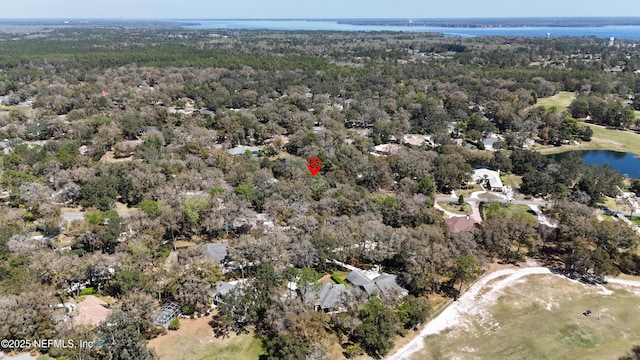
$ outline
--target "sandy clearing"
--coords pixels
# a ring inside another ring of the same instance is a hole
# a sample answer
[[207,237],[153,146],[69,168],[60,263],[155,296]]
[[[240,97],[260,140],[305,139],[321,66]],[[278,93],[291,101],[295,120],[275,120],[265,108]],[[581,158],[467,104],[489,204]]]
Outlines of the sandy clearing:
[[[528,275],[555,275],[546,267],[528,267],[499,270],[488,274],[472,285],[470,289],[426,325],[417,336],[393,354],[388,356],[386,360],[408,360],[415,353],[421,350],[424,346],[424,338],[431,335],[437,334],[451,327],[465,325],[462,321],[463,314],[480,314],[485,309],[493,304],[499,296],[502,289],[513,285]],[[640,281],[627,280],[614,278],[608,278],[608,283],[636,287],[640,287]],[[611,291],[602,287],[602,293]],[[558,276],[564,275],[554,274]]]

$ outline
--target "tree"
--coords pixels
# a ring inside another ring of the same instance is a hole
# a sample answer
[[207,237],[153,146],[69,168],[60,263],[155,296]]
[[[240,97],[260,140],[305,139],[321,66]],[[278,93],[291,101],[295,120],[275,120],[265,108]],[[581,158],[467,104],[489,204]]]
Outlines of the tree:
[[541,170],[532,170],[524,174],[522,179],[522,183],[520,189],[523,194],[527,194],[535,196],[545,196],[553,192],[556,188],[556,187],[552,178],[547,171]]
[[467,181],[472,170],[471,166],[467,163],[462,155],[458,154],[445,154],[437,157],[434,163],[433,175],[439,191],[446,192],[458,188]]
[[457,259],[457,263],[453,271],[453,283],[460,282],[460,287],[457,292],[461,292],[463,284],[469,281],[474,279],[478,276],[482,274],[482,268],[474,256],[461,256]]
[[81,192],[79,204],[85,207],[95,207],[103,211],[111,209],[115,204],[118,194],[118,189],[119,179],[114,176],[107,175],[109,176],[100,176],[91,178],[82,185],[80,193]]
[[378,297],[374,295],[365,305],[360,312],[360,318],[363,322],[355,330],[354,336],[362,346],[366,353],[375,358],[381,358],[389,352],[393,346],[394,339],[397,332],[398,320],[396,313],[386,308]]
[[283,333],[285,334],[280,334],[267,338],[264,343],[267,354],[266,359],[279,360],[291,360],[306,359],[309,351],[309,346],[299,337],[289,333]]
[[101,345],[95,346],[95,354],[100,358],[115,360],[148,360],[157,358],[151,350],[147,349],[145,341],[137,331],[130,318],[124,313],[119,311],[115,311],[108,316],[106,320],[99,325],[97,329],[97,336]]
[[420,324],[426,320],[431,310],[431,306],[427,298],[421,297],[409,296],[397,306],[398,317],[405,330],[409,330],[417,328]]
[[569,111],[572,117],[578,119],[584,119],[589,113],[589,102],[585,97],[580,96],[573,100],[569,107]]
[[191,229],[196,235],[200,233],[201,226],[200,221],[201,214],[205,208],[207,204],[206,200],[201,200],[193,197],[185,201],[183,205],[183,210],[185,217],[189,222],[191,226]]
[[628,353],[617,360],[640,360],[640,346],[634,346],[629,353]]
[[153,218],[157,217],[160,213],[160,208],[157,202],[156,201],[147,199],[140,202],[138,205],[141,210],[149,216]]

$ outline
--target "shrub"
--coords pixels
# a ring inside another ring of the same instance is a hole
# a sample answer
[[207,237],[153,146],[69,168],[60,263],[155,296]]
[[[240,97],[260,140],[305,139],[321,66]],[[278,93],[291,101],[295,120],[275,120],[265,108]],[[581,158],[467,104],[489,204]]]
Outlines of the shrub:
[[161,335],[166,335],[167,331],[164,327],[160,326],[154,326],[156,327],[151,327],[148,331],[143,334],[146,340],[150,340],[157,337]]
[[170,323],[168,327],[168,329],[174,331],[179,329],[180,327],[180,323],[179,318],[174,318]]
[[80,296],[88,295],[92,295],[96,293],[96,290],[92,287],[88,287],[86,288],[81,290],[79,293]]
[[332,274],[331,277],[332,280],[338,284],[342,284],[346,286],[347,285],[345,281],[337,275],[336,274]]

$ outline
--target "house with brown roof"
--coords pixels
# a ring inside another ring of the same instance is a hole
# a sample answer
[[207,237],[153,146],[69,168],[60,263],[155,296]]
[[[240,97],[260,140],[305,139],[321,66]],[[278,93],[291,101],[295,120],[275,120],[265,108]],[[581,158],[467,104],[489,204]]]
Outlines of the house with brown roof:
[[476,224],[475,220],[468,216],[464,216],[460,217],[452,217],[445,220],[450,232],[453,233],[457,233],[465,231],[469,231],[475,228]]

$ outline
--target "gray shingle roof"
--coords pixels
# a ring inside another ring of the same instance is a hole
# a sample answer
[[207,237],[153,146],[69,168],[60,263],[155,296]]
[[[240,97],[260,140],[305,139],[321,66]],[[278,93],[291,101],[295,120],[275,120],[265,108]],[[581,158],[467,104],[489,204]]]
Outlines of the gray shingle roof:
[[304,297],[306,302],[314,305],[314,306],[326,311],[326,310],[335,311],[342,305],[342,295],[346,289],[343,284],[325,284],[318,290],[315,289],[313,284],[308,284],[306,288],[305,295]]
[[384,296],[392,298],[401,298],[408,295],[408,291],[400,286],[397,281],[397,276],[391,274],[383,273],[378,277],[373,280],[376,285],[377,290]]
[[228,245],[225,241],[220,243],[213,243],[205,244],[205,246],[212,259],[218,261],[218,262],[222,262],[226,259],[227,255],[227,249]]
[[377,293],[385,297],[396,298],[400,298],[408,295],[408,291],[402,287],[397,282],[397,276],[387,273],[383,273],[372,280],[366,277],[365,275],[358,271],[352,271],[346,278],[347,281],[356,286],[362,287],[366,291],[368,295],[372,295],[373,293]]

